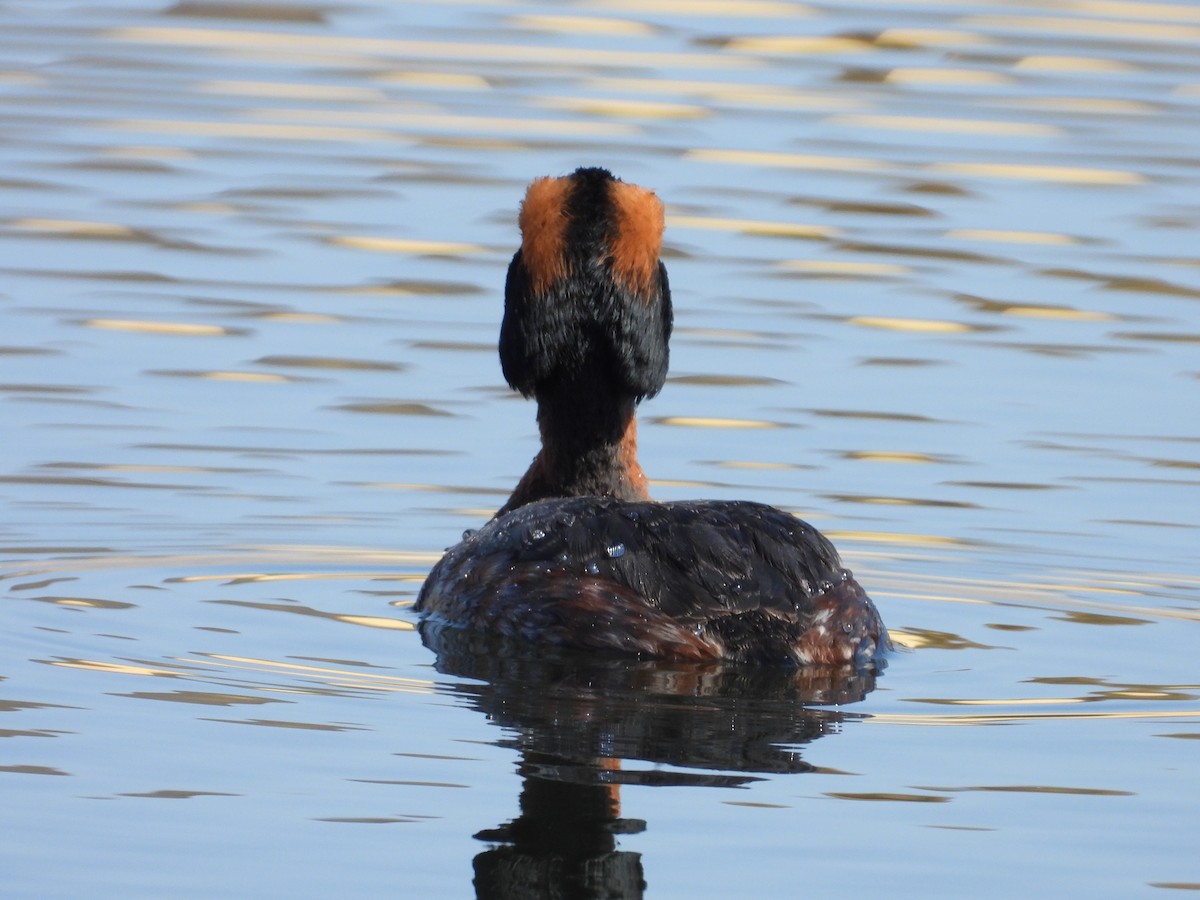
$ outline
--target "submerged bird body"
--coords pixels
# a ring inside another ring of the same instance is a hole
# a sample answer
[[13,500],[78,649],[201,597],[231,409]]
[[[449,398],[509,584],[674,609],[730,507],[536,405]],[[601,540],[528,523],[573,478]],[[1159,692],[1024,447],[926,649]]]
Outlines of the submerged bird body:
[[636,454],[636,406],[660,390],[666,378],[672,311],[666,271],[660,260],[663,206],[653,193],[614,178],[603,169],[581,169],[564,178],[535,180],[520,211],[522,245],[509,268],[499,350],[505,378],[524,395],[537,398],[542,448],[509,499],[489,523],[449,550],[428,576],[415,607],[436,627],[467,627],[515,639],[586,650],[696,661],[722,660],[799,665],[866,665],[887,643],[886,631],[874,606],[822,534],[796,517],[767,505],[741,501],[652,502]]

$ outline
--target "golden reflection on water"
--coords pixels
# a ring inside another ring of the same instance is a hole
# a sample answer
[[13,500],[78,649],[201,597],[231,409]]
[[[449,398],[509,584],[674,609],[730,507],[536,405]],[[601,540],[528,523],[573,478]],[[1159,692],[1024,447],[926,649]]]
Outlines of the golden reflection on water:
[[882,79],[885,83],[904,85],[921,85],[974,87],[991,86],[1003,87],[1012,83],[1013,79],[1003,73],[968,69],[909,67],[899,67],[886,72]]
[[732,429],[766,429],[786,427],[780,423],[760,420],[691,416],[670,416],[651,419],[654,423],[662,425],[687,428]]
[[297,380],[283,375],[267,373],[228,371],[180,371],[156,370],[149,373],[161,376],[195,378],[213,381],[262,383],[287,383]]
[[843,277],[884,278],[912,274],[914,269],[900,264],[844,260],[784,260],[776,263],[781,269],[820,277]]
[[735,232],[752,235],[809,239],[824,239],[836,236],[839,232],[837,228],[790,222],[777,222],[681,215],[672,215],[667,218],[667,227],[671,229],[697,229]]
[[278,51],[290,53],[315,54],[317,58],[338,59],[338,53],[347,64],[360,63],[378,57],[414,60],[467,60],[514,62],[522,64],[560,64],[606,68],[643,67],[654,68],[742,68],[755,66],[753,61],[737,57],[630,50],[597,50],[577,47],[565,48],[541,45],[354,37],[226,29],[144,27],[126,27],[111,30],[104,36],[110,40],[165,45],[200,46],[242,51],[257,56]]
[[89,319],[79,323],[87,327],[106,330],[123,331],[146,334],[193,336],[227,336],[239,332],[223,326],[201,324],[138,320],[108,319]]
[[330,242],[336,245],[377,252],[404,254],[415,254],[435,256],[457,256],[481,254],[487,252],[486,248],[474,244],[425,240],[412,240],[395,238],[349,235],[340,235],[329,238]]
[[709,163],[720,163],[741,166],[765,166],[791,169],[836,171],[841,172],[862,172],[883,171],[889,167],[876,160],[847,157],[765,151],[722,149],[695,149],[687,152],[686,159]]
[[1046,181],[1064,184],[1118,185],[1136,185],[1145,183],[1146,177],[1138,173],[1118,170],[1052,165],[1005,163],[985,163],[946,162],[929,165],[928,171],[940,174],[968,175],[1039,182]]
[[948,238],[954,239],[1047,245],[1070,245],[1079,243],[1078,239],[1068,235],[1044,232],[973,228],[971,229],[951,229],[943,235]]
[[371,690],[427,694],[433,692],[433,681],[401,677],[352,669],[260,659],[217,655],[205,656],[206,663],[225,669],[252,672],[268,672],[313,676],[333,686],[363,688]]
[[855,108],[863,104],[852,99],[836,99],[817,92],[800,90],[785,85],[749,82],[672,79],[664,78],[645,79],[629,77],[607,76],[589,79],[588,85],[597,89],[634,93],[675,94],[704,101],[711,104],[728,104],[756,109],[821,110]]
[[[184,570],[222,566],[226,570],[218,574],[170,576],[180,583],[262,577],[301,580],[332,578],[383,578],[391,580],[404,580],[410,576],[394,569],[332,572],[287,572],[287,568],[301,563],[331,565],[391,564],[398,567],[412,565],[423,567],[431,565],[442,555],[431,551],[401,551],[317,545],[283,545],[259,547],[248,545],[233,552],[215,553],[126,555],[83,547],[57,547],[25,548],[24,553],[40,552],[50,557],[36,562],[0,562],[0,581],[52,573],[115,570]],[[268,572],[229,568],[234,558],[240,566],[255,564],[284,571]],[[18,589],[22,586],[11,586],[9,590]]]
[[[322,693],[330,689],[396,693],[432,694],[436,685],[431,681],[352,668],[214,654],[200,653],[196,657],[179,658],[167,666],[132,660],[98,660],[62,658],[39,661],[54,667],[80,670],[102,674],[174,679],[204,680],[223,673],[244,673],[244,677],[274,675],[286,676],[289,680],[286,684],[253,683],[254,691],[281,694],[315,692]],[[181,690],[166,692],[135,691],[122,696],[179,703],[219,706],[258,705],[279,701],[257,694],[188,690]],[[291,723],[291,727],[327,728],[331,726]],[[307,681],[313,682],[313,688],[304,687]]]
[[866,327],[883,329],[893,331],[939,333],[963,333],[980,330],[966,323],[949,321],[926,320],[879,316],[854,316],[847,319],[848,323]]
[[852,459],[876,462],[899,463],[907,464],[912,463],[936,463],[945,461],[944,457],[940,458],[931,454],[908,451],[867,451],[847,451],[846,456]]
[[1190,20],[1195,21],[1195,10],[1183,5],[1171,7],[1165,4],[1152,4],[1148,11],[1143,11],[1138,4],[1125,4],[1121,14],[1130,17],[1159,16],[1176,20],[1169,24],[1130,21],[1126,18],[1111,20],[1046,16],[1019,16],[983,15],[967,17],[964,21],[967,25],[982,28],[1016,28],[1067,35],[1108,37],[1123,40],[1169,41],[1179,43],[1191,43],[1200,41],[1200,28],[1178,23]]
[[[982,714],[884,714],[872,715],[867,721],[871,724],[905,726],[935,727],[948,726],[982,726],[1024,722],[1049,721],[1126,720],[1143,720],[1182,719],[1195,720],[1200,717],[1200,708],[1187,710],[1164,710],[1096,712],[1002,712]],[[1007,705],[999,701],[996,705]]]
[[971,120],[929,117],[916,117],[860,114],[836,116],[831,121],[836,124],[853,126],[872,130],[891,129],[970,134],[1022,136],[1027,137],[1054,137],[1065,133],[1059,127],[1041,124],[1013,122],[999,122],[987,120]]

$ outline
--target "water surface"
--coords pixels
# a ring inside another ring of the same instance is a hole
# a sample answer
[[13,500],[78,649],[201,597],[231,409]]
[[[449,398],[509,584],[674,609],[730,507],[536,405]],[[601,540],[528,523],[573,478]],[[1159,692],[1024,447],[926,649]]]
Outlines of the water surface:
[[[505,896],[553,878],[615,896],[829,895],[846,890],[1007,897],[1045,888],[1112,898],[1199,888],[1197,794],[1200,451],[1199,14],[1193,4],[1100,2],[652,3],[251,3],[43,0],[0,4],[0,395],[7,425],[0,460],[0,748],[6,892],[14,896]],[[497,509],[537,448],[533,409],[504,388],[495,354],[505,267],[517,243],[515,209],[530,178],[601,164],[663,197],[677,326],[669,385],[642,409],[641,456],[657,498],[755,498],[798,512],[829,533],[878,603],[900,646],[881,678],[860,680],[501,655],[489,646],[423,647],[410,606],[437,555]]]

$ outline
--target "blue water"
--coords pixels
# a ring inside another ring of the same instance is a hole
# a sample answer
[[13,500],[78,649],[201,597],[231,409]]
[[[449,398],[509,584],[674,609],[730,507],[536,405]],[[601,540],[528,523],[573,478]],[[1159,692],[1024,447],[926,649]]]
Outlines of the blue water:
[[[819,896],[862,890],[902,897],[1039,893],[1121,897],[1200,888],[1195,808],[1200,686],[1191,662],[1199,618],[1200,258],[1195,254],[1200,21],[1192,4],[737,4],[595,2],[577,5],[343,2],[270,5],[124,0],[99,6],[55,1],[0,6],[0,392],[6,424],[0,467],[0,782],[5,897],[550,896],[547,879],[616,897]],[[676,321],[670,382],[641,412],[640,452],[656,498],[753,498],[796,511],[830,534],[879,606],[899,645],[877,683],[834,683],[756,673],[496,656],[487,648],[426,648],[409,606],[439,553],[497,509],[537,449],[533,408],[504,387],[495,355],[503,282],[525,184],[585,164],[601,164],[663,197]]]

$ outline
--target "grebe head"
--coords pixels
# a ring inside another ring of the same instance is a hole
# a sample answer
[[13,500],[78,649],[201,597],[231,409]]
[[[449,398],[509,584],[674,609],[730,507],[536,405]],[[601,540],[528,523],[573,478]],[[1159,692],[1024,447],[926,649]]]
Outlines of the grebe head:
[[499,351],[504,375],[511,387],[537,400],[542,449],[502,512],[544,497],[594,495],[639,499],[647,497],[646,478],[636,460],[636,405],[661,390],[667,374],[672,311],[667,273],[659,258],[664,224],[663,204],[653,192],[618,179],[602,168],[581,168],[565,177],[536,179],[529,187],[518,217],[523,240],[508,269]]
[[529,187],[518,217],[523,240],[509,268],[499,352],[506,381],[526,397],[538,396],[546,385],[588,374],[604,381],[598,387],[640,399],[657,394],[666,379],[672,312],[666,268],[659,260],[664,224],[663,204],[653,192],[618,179],[602,168],[581,168],[566,177],[536,179]]

